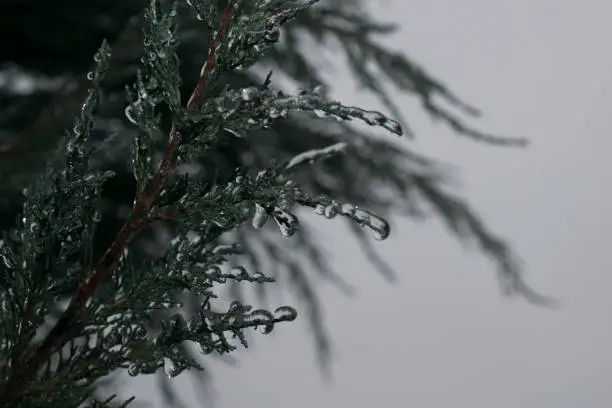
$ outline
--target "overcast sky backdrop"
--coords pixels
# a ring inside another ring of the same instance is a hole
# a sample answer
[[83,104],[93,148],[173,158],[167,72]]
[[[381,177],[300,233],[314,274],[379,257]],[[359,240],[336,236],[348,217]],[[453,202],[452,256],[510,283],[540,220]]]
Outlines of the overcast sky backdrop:
[[[528,150],[508,150],[482,146],[459,138],[442,125],[434,125],[410,97],[395,94],[418,137],[417,150],[461,166],[462,191],[494,230],[511,240],[526,262],[527,280],[536,288],[563,301],[561,310],[544,309],[500,296],[493,266],[474,249],[461,247],[437,222],[418,224],[395,218],[392,238],[376,244],[400,275],[400,284],[391,285],[374,272],[340,221],[314,220],[334,254],[333,263],[359,291],[356,299],[348,299],[327,284],[320,287],[336,353],[332,367],[333,381],[327,386],[317,371],[306,320],[280,326],[272,336],[257,338],[252,351],[236,353],[240,363],[234,367],[212,362],[217,408],[259,407],[282,408],[402,406],[424,408],[563,408],[612,406],[612,321],[607,315],[612,305],[611,193],[610,188],[611,161],[612,99],[611,6],[607,1],[587,0],[373,0],[370,7],[381,20],[398,22],[402,29],[386,43],[408,54],[471,103],[483,109],[486,117],[477,123],[480,129],[531,138],[532,144]],[[334,98],[365,108],[382,108],[374,97],[356,93],[345,69],[334,72]],[[153,402],[161,407],[153,378],[133,378],[122,394]],[[187,374],[174,379],[190,408],[210,405],[197,399]]]

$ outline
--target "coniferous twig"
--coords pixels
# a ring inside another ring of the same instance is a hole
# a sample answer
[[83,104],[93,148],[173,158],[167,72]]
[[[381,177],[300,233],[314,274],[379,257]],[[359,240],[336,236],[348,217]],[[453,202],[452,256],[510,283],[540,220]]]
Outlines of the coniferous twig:
[[[49,358],[49,353],[56,351],[59,342],[65,332],[69,330],[69,326],[79,312],[85,305],[90,296],[94,293],[99,285],[107,276],[132,236],[145,225],[138,219],[143,210],[149,206],[157,193],[159,187],[165,180],[171,165],[171,159],[180,137],[173,126],[169,145],[154,177],[144,194],[138,197],[131,213],[112,245],[94,270],[93,274],[81,283],[68,307],[61,317],[31,358],[22,365],[18,369],[0,389],[0,406],[6,402],[6,398],[12,394],[19,395],[19,388],[40,366],[43,362]],[[188,104],[188,109],[195,109],[200,98],[204,95],[206,88],[206,76],[214,69],[214,58],[216,49],[220,44],[234,11],[235,0],[229,0],[224,12],[218,31],[218,35],[209,49],[209,56],[201,77]]]
[[[98,204],[101,185],[113,174],[90,171],[91,148],[86,144],[100,99],[99,88],[108,66],[110,48],[105,41],[94,57],[97,66],[87,75],[92,85],[71,131],[45,174],[27,190],[21,223],[0,243],[1,293],[3,341],[0,346],[0,380],[0,407],[28,405],[77,406],[93,393],[95,380],[119,368],[127,368],[131,375],[154,373],[162,365],[170,377],[190,368],[201,369],[197,362],[177,351],[176,346],[187,339],[199,343],[203,354],[231,352],[234,348],[223,333],[230,332],[246,347],[243,329],[260,326],[268,334],[278,322],[295,320],[296,311],[288,305],[277,308],[274,313],[233,302],[225,314],[211,310],[212,286],[231,280],[262,283],[274,281],[261,273],[249,274],[243,266],[224,274],[218,266],[240,250],[235,246],[205,247],[219,232],[236,227],[251,217],[254,228],[260,228],[271,215],[284,237],[294,235],[300,223],[291,210],[296,205],[308,206],[328,218],[341,214],[372,230],[375,239],[386,239],[390,231],[386,220],[348,203],[342,204],[326,196],[311,197],[290,177],[306,164],[342,153],[345,143],[303,153],[287,161],[241,175],[204,193],[197,180],[191,180],[175,199],[167,199],[175,187],[168,183],[170,172],[212,142],[219,129],[244,137],[253,129],[269,127],[275,119],[286,117],[290,111],[312,111],[319,117],[332,117],[341,120],[355,119],[402,135],[400,124],[377,112],[344,105],[321,96],[318,89],[288,95],[270,88],[270,75],[260,88],[225,89],[220,96],[206,99],[207,84],[229,71],[249,67],[279,38],[279,27],[316,1],[261,0],[257,2],[228,1],[220,11],[212,2],[189,0],[199,19],[218,26],[198,82],[185,110],[180,105],[178,66],[174,20],[177,5],[164,12],[158,0],[152,0],[145,14],[145,56],[125,114],[139,129],[132,150],[132,165],[138,187],[131,213],[101,260],[92,268],[91,237],[100,218]],[[150,223],[169,216],[183,224],[183,229],[163,259],[143,270],[133,267],[127,246],[136,233]],[[168,309],[177,304],[176,293],[185,289],[205,297],[200,313],[187,323],[180,313],[163,323],[162,332],[151,342],[141,325],[155,308]],[[159,130],[159,110],[164,106],[174,114],[167,148],[155,170],[151,162],[151,132]],[[58,289],[75,283],[76,289],[68,305],[50,331],[39,342],[35,339]],[[102,402],[93,399],[92,406],[105,406],[112,398]],[[188,232],[196,232],[197,240],[188,239]]]

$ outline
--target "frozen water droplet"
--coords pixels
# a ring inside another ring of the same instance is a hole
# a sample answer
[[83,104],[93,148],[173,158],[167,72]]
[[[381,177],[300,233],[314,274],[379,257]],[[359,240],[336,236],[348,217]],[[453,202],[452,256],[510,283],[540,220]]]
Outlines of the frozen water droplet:
[[0,257],[1,257],[4,264],[8,269],[12,269],[14,266],[10,259],[7,256],[2,253],[0,253]]
[[177,376],[180,372],[181,371],[176,365],[170,358],[164,357],[164,373],[165,373],[167,377],[172,378]]
[[248,273],[245,267],[241,266],[236,266],[231,269],[230,274],[236,278],[236,279],[241,280],[248,278]]
[[219,278],[222,273],[219,267],[217,266],[211,266],[205,273],[206,275],[209,279],[214,280],[218,278]]
[[293,207],[294,203],[294,199],[288,195],[284,195],[279,198],[279,199],[277,203],[278,208],[288,211],[289,210]]
[[397,121],[389,119],[385,125],[383,126],[387,129],[393,133],[397,134],[397,135],[401,136],[403,135],[403,131],[401,125]]
[[237,315],[231,315],[227,316],[226,314],[226,317],[224,318],[225,324],[226,322],[227,327],[232,328],[232,327],[236,328],[239,327],[241,320]]
[[255,203],[255,213],[252,219],[252,223],[253,227],[257,229],[262,228],[265,224],[268,218],[268,214],[264,207],[263,207],[259,204]]
[[357,221],[362,224],[368,223],[371,220],[372,214],[366,211],[359,209],[355,209],[352,214]]
[[387,119],[382,113],[378,112],[367,112],[369,113],[364,113],[363,118],[370,124],[376,125],[380,125],[384,124],[387,120]]
[[66,145],[66,151],[69,153],[73,153],[75,149],[75,142],[73,140],[69,140]]
[[135,117],[133,105],[128,105],[125,109],[124,113],[125,113],[126,118],[133,124],[137,125],[138,123]]
[[146,336],[147,334],[147,332],[145,328],[140,326],[135,329],[135,336],[138,338],[142,338]]
[[205,342],[199,344],[200,352],[201,354],[206,355],[207,355],[213,352],[214,351],[214,347],[212,343],[212,339],[207,339],[209,340],[205,340]]
[[326,218],[331,219],[335,217],[338,213],[340,206],[335,202],[332,203],[325,208],[324,214]]
[[252,275],[252,279],[259,283],[269,282],[273,282],[274,280],[275,279],[266,276],[262,273],[260,272],[256,272]]
[[271,312],[262,309],[258,309],[250,313],[249,317],[249,321],[256,325],[260,325],[263,326],[262,334],[268,334],[273,331],[274,323],[274,316]]
[[390,234],[390,226],[388,222],[382,218],[379,217],[372,214],[370,217],[368,226],[372,229],[375,240],[383,240],[387,238]]
[[81,123],[79,122],[78,122],[74,124],[73,129],[73,134],[77,136],[81,136],[83,133],[83,128]]
[[228,311],[229,312],[236,312],[240,310],[242,305],[241,302],[237,301],[232,301],[229,306]]
[[273,29],[265,33],[264,36],[265,40],[272,42],[278,41],[280,37],[280,31],[279,27],[274,27]]
[[317,204],[314,210],[315,214],[320,215],[324,215],[326,207],[325,206],[321,204]]
[[273,107],[268,112],[269,117],[273,119],[278,118],[281,114],[281,113],[278,109]]
[[259,182],[265,179],[268,174],[268,171],[266,170],[262,170],[260,171],[259,171],[256,177],[256,182]]
[[341,210],[343,214],[345,214],[350,215],[355,213],[356,209],[354,205],[349,203],[346,203],[341,206]]
[[102,214],[101,211],[97,210],[95,210],[92,216],[92,221],[96,222],[100,222],[102,218]]
[[245,101],[250,101],[254,99],[257,96],[258,92],[256,88],[252,87],[250,87],[242,89],[241,94],[241,98]]
[[299,221],[295,215],[287,211],[280,208],[275,208],[274,214],[274,218],[278,225],[282,236],[289,237],[293,235],[297,230],[299,226]]
[[137,364],[133,363],[131,363],[128,367],[128,374],[133,377],[138,375],[140,373],[140,369]]
[[274,315],[275,319],[279,321],[292,321],[296,319],[297,317],[297,312],[293,307],[287,306],[283,306],[279,307],[275,310]]
[[266,335],[271,333],[272,332],[274,328],[274,324],[272,322],[271,324],[267,324],[262,326],[261,333]]
[[28,196],[29,192],[28,188],[24,188],[22,191],[22,193],[24,196]]
[[235,130],[228,128],[224,128],[224,130],[239,138],[244,138],[245,136],[239,132]]

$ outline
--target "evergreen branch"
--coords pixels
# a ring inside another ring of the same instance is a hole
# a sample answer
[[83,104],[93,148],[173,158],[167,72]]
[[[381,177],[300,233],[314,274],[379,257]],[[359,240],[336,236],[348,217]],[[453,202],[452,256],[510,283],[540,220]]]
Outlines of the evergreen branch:
[[[113,242],[90,277],[80,284],[69,305],[42,343],[25,363],[19,365],[0,389],[0,407],[4,407],[14,398],[21,396],[22,389],[35,374],[44,362],[61,347],[63,338],[75,328],[72,324],[77,320],[78,314],[84,307],[94,292],[110,272],[134,234],[138,232],[137,227],[144,226],[137,220],[140,215],[152,202],[158,189],[164,182],[171,167],[171,160],[174,152],[180,140],[180,135],[173,123],[171,134],[170,143],[156,172],[146,191],[136,199],[133,209]],[[197,108],[197,103],[204,94],[206,87],[206,77],[214,68],[215,49],[219,47],[234,10],[235,0],[229,0],[223,14],[216,38],[210,45],[207,62],[203,68],[201,77],[188,103],[188,109]]]
[[[218,296],[210,290],[214,284],[230,280],[262,283],[275,281],[259,271],[250,275],[243,266],[232,267],[229,273],[222,273],[220,266],[231,256],[243,252],[236,244],[207,248],[212,238],[252,218],[252,226],[258,230],[272,217],[285,238],[299,230],[299,220],[291,211],[297,204],[314,208],[316,214],[331,218],[342,215],[371,230],[375,239],[387,239],[391,229],[385,219],[349,203],[341,203],[326,196],[312,198],[294,180],[288,179],[302,163],[318,161],[339,153],[345,144],[310,150],[291,159],[283,166],[276,163],[256,173],[239,170],[234,179],[206,191],[199,181],[183,177],[175,186],[170,182],[179,165],[197,153],[203,142],[210,142],[222,128],[239,136],[263,128],[292,111],[310,111],[318,117],[331,117],[341,121],[355,119],[402,135],[400,124],[378,112],[345,105],[321,97],[319,88],[290,95],[269,89],[270,76],[261,88],[226,89],[220,97],[204,99],[210,84],[232,69],[243,70],[253,65],[271,45],[279,41],[280,26],[317,1],[264,0],[242,4],[236,26],[228,28],[237,8],[238,0],[226,0],[224,10],[214,3],[188,3],[196,10],[196,17],[215,29],[196,86],[184,109],[181,105],[179,65],[176,30],[176,1],[167,13],[163,13],[160,0],[152,0],[145,14],[143,71],[139,70],[132,90],[128,87],[129,104],[124,116],[138,128],[139,134],[134,139],[132,165],[138,189],[130,213],[99,262],[93,263],[88,251],[95,225],[101,220],[99,191],[112,172],[90,173],[91,149],[87,146],[99,102],[100,85],[108,68],[110,49],[105,41],[94,59],[97,67],[86,75],[93,84],[71,131],[66,134],[64,147],[50,168],[51,186],[43,176],[28,197],[12,243],[0,252],[9,275],[7,299],[13,302],[11,316],[16,328],[6,342],[7,364],[1,367],[4,383],[0,388],[0,406],[81,403],[92,394],[94,380],[119,368],[127,368],[129,375],[152,374],[162,367],[171,378],[188,369],[203,369],[196,361],[177,346],[185,340],[196,342],[204,355],[215,351],[222,355],[237,349],[224,334],[229,331],[247,348],[243,328],[263,328],[264,335],[271,332],[275,323],[295,320],[297,313],[291,306],[279,306],[273,313],[234,301],[226,312],[212,312],[209,301]],[[161,260],[140,270],[126,248],[134,236],[154,221],[174,218],[182,227]],[[60,294],[72,296],[66,310],[54,314],[59,318],[40,342],[32,338],[49,309],[43,306],[34,317],[38,320],[22,330],[24,307],[33,306],[31,295],[47,289],[41,301],[57,301],[57,289],[49,289],[49,282],[62,280],[64,271],[70,286]],[[144,322],[153,313],[182,306],[179,296],[185,290],[206,298],[188,324],[180,313],[162,323],[162,332],[150,341]],[[155,169],[152,154],[153,133],[161,130],[160,101],[173,113],[168,145]],[[49,248],[46,236],[57,236],[61,247],[58,258],[50,254],[42,261],[36,254]],[[316,300],[306,281],[301,280],[303,298],[310,302]],[[328,350],[324,337],[317,335],[321,351]],[[317,327],[319,315],[315,307],[310,316]],[[297,262],[288,263],[290,273],[298,273]]]

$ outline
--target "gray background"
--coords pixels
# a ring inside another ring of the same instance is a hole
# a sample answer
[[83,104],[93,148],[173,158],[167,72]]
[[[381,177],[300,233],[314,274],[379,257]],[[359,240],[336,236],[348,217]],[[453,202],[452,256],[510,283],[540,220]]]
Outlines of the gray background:
[[[391,285],[374,272],[341,221],[306,216],[321,232],[321,241],[328,243],[334,266],[356,287],[359,296],[350,300],[328,285],[319,285],[335,349],[331,383],[326,384],[318,374],[306,319],[278,327],[270,337],[258,336],[251,351],[234,353],[239,363],[234,367],[212,361],[217,407],[369,407],[373,406],[502,408],[519,407],[612,407],[612,324],[609,318],[612,257],[609,242],[611,197],[606,173],[611,171],[610,152],[612,69],[610,3],[596,0],[400,0],[370,2],[370,10],[382,20],[399,22],[401,30],[385,42],[415,58],[460,95],[485,111],[485,117],[475,124],[481,129],[530,138],[533,144],[526,151],[484,147],[459,138],[443,126],[432,124],[410,97],[394,94],[418,136],[416,149],[455,164],[465,193],[492,228],[511,240],[526,262],[527,279],[534,287],[563,301],[559,311],[540,308],[500,296],[492,263],[479,256],[475,248],[462,247],[436,222],[420,224],[397,218],[391,239],[376,244],[400,276],[400,283]],[[339,55],[327,52],[336,68],[326,76],[334,81],[333,98],[365,108],[382,108],[372,96],[357,94]],[[154,402],[158,397],[153,377],[126,378],[122,395],[136,394],[139,399]],[[195,396],[187,373],[173,380],[180,388],[183,399],[193,407],[209,405]],[[278,303],[293,303],[288,293]]]

